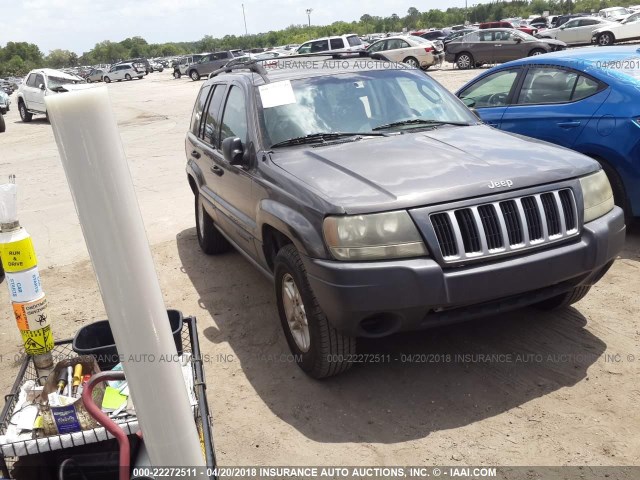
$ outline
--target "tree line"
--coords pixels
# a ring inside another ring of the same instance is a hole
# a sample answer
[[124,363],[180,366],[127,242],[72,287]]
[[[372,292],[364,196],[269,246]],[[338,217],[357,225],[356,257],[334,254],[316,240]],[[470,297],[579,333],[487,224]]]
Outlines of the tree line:
[[433,9],[423,12],[414,7],[409,8],[405,15],[392,14],[386,17],[363,14],[358,21],[346,22],[341,21],[323,26],[292,25],[281,30],[243,36],[227,35],[219,39],[207,34],[199,41],[150,44],[142,37],[132,37],[119,42],[106,40],[96,44],[94,48],[80,56],[68,50],[54,49],[45,56],[36,45],[24,42],[10,42],[0,49],[0,77],[25,75],[30,69],[42,67],[58,68],[82,65],[108,64],[122,59],[142,57],[165,57],[238,48],[249,49],[301,43],[314,38],[352,33],[363,35],[371,33],[398,32],[429,28],[435,28],[463,24],[467,21],[473,23],[515,17],[527,18],[531,15],[540,15],[546,11],[555,14],[575,12],[590,12],[613,6],[628,6],[638,0],[615,1],[611,0],[514,0],[509,2],[501,1],[474,5],[468,8],[449,8],[445,10]]

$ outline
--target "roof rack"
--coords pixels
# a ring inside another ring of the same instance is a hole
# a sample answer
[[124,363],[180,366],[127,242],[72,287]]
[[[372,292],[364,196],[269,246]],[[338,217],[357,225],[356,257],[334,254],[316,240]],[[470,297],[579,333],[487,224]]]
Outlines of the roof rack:
[[383,54],[378,52],[370,54],[368,51],[357,51],[359,52],[311,53],[261,59],[253,59],[231,63],[235,60],[230,60],[231,65],[228,64],[212,72],[208,78],[212,78],[222,73],[230,73],[234,70],[248,70],[261,76],[265,83],[270,83],[267,70],[262,65],[263,62],[271,62],[308,57],[330,57],[334,59],[343,59],[364,57],[368,57],[375,60],[388,61],[392,61]]
[[261,76],[265,83],[269,83],[270,81],[267,75],[267,71],[265,69],[259,62],[264,60],[257,60],[254,59],[230,65],[226,65],[223,67],[216,70],[209,74],[209,78],[212,78],[222,73],[230,73],[234,70],[248,70]]

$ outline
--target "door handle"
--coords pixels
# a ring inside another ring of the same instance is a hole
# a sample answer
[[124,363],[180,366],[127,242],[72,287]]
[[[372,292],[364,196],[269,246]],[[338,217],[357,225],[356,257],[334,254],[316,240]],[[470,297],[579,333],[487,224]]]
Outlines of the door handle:
[[191,152],[191,156],[197,159],[199,159],[201,156],[201,154],[195,150]]
[[497,127],[497,123],[489,122],[487,122],[486,125],[493,127]]
[[500,47],[503,45],[501,44],[494,44],[494,47]]
[[557,125],[562,128],[566,129],[573,128],[580,126],[581,122],[579,121],[569,121],[567,122],[558,122]]
[[211,171],[215,174],[219,176],[221,176],[224,174],[224,170],[218,166],[216,165],[215,165],[211,167]]

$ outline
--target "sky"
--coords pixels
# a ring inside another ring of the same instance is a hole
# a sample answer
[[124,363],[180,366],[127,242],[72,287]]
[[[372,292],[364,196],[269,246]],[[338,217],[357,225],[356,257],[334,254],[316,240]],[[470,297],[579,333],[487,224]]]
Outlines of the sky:
[[[37,44],[45,55],[55,48],[70,50],[80,54],[91,49],[97,43],[104,40],[119,41],[131,36],[141,36],[151,43],[161,43],[175,41],[196,41],[207,35],[221,37],[228,34],[243,35],[244,31],[241,1],[197,0],[0,0],[0,12],[3,19],[0,31],[0,47],[10,41],[24,41]],[[248,33],[257,33],[285,28],[290,25],[307,23],[306,8],[312,8],[311,24],[324,25],[340,20],[347,21],[357,20],[364,14],[388,16],[394,13],[404,17],[409,7],[415,6],[419,11],[426,11],[433,8],[464,7],[464,0],[318,0],[296,1],[292,0],[244,0]]]

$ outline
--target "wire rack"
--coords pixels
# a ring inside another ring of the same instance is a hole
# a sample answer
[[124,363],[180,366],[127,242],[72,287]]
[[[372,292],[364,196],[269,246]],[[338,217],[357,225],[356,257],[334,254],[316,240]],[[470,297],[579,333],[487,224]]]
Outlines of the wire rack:
[[[11,478],[12,467],[19,457],[82,446],[115,438],[103,427],[60,435],[42,436],[32,433],[32,438],[24,439],[15,442],[0,444],[0,470],[5,478]],[[212,433],[212,423],[206,396],[206,384],[200,351],[195,317],[185,317],[183,321],[183,327],[181,332],[183,352],[192,354],[192,370],[194,382],[194,388],[197,404],[193,409],[194,418],[199,435],[202,450],[207,466],[215,468],[216,464]],[[5,435],[10,424],[21,387],[27,381],[32,380],[38,382],[39,378],[31,357],[26,356],[22,364],[10,393],[5,396],[5,405],[0,416],[0,435]],[[72,350],[72,340],[64,340],[56,342],[52,354],[55,362],[78,355]],[[127,416],[116,421],[127,435],[134,435],[139,429],[137,417]]]

